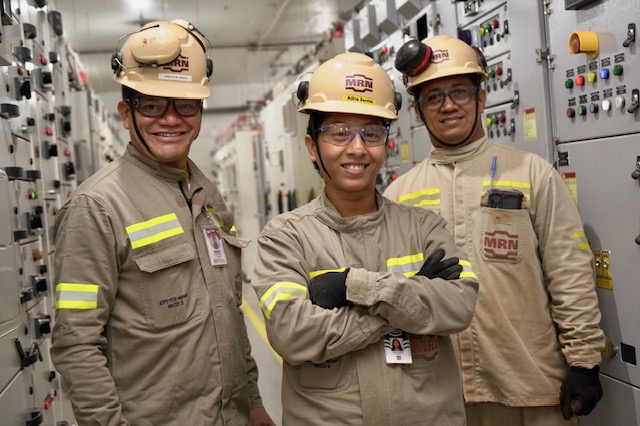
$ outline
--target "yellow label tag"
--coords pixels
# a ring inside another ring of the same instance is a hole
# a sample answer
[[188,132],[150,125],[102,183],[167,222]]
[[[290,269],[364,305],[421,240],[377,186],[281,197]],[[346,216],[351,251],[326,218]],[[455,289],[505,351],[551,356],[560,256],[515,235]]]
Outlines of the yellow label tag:
[[410,149],[409,142],[406,140],[402,140],[400,143],[400,151],[402,162],[406,162],[410,161]]
[[613,290],[613,280],[609,279],[601,278],[597,278],[596,280],[596,284],[598,288]]
[[376,100],[372,98],[360,95],[346,94],[345,93],[342,97],[344,101],[352,101],[364,103],[374,105],[376,104]]
[[524,109],[523,114],[524,140],[529,141],[537,140],[537,122],[535,108]]

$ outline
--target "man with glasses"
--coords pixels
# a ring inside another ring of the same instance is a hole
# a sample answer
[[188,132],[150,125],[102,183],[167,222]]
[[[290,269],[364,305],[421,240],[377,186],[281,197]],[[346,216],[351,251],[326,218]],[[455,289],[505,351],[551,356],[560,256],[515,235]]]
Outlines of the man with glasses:
[[[284,425],[465,425],[459,370],[449,335],[465,329],[473,314],[478,281],[464,253],[457,249],[442,217],[422,209],[399,205],[383,197],[376,189],[376,179],[386,157],[389,123],[396,119],[400,98],[385,70],[364,53],[342,53],[318,66],[309,80],[301,82],[297,91],[300,112],[310,115],[304,140],[310,158],[325,183],[323,193],[305,205],[272,219],[260,234],[252,282],[260,301],[270,342],[283,359],[282,402]],[[394,350],[394,341],[404,343]]]
[[594,262],[579,214],[567,188],[553,166],[537,155],[490,142],[480,122],[487,95],[480,85],[486,77],[482,54],[459,39],[440,34],[421,42],[412,39],[399,49],[395,60],[396,68],[404,74],[407,90],[414,97],[416,113],[426,125],[433,148],[425,160],[390,185],[384,195],[402,204],[422,207],[442,215],[453,233],[459,249],[467,253],[477,272],[480,284],[476,312],[470,327],[456,336],[455,346],[462,371],[468,426],[519,426],[577,424],[576,416],[589,414],[602,396],[598,372],[604,343],[594,279]]
[[210,96],[209,80],[212,68],[206,38],[185,20],[151,22],[135,33],[129,34],[113,56],[114,80],[122,85],[123,98],[117,108],[132,140],[123,155],[80,185],[56,216],[55,280],[56,284],[56,319],[53,331],[52,360],[62,376],[78,424],[123,425],[274,425],[262,405],[257,385],[257,367],[253,359],[240,306],[242,300],[241,249],[247,244],[236,237],[233,218],[218,190],[188,158],[189,149],[201,129],[203,101]]

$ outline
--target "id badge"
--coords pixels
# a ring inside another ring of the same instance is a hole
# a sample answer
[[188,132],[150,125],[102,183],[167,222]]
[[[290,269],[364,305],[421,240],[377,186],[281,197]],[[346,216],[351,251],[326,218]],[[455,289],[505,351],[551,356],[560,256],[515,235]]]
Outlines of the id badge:
[[412,364],[412,358],[410,344],[410,340],[408,334],[400,329],[397,329],[384,336],[383,341],[384,344],[385,358],[387,364]]
[[216,266],[223,266],[227,264],[226,255],[224,249],[221,232],[219,227],[212,225],[203,225],[202,228],[204,235],[208,253],[211,265]]

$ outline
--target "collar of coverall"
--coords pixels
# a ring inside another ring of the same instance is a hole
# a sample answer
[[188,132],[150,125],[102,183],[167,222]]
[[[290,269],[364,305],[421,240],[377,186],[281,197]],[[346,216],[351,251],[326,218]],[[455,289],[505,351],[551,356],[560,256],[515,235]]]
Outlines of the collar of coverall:
[[347,218],[341,216],[335,207],[327,197],[324,190],[319,198],[323,208],[316,209],[315,214],[317,218],[331,228],[339,232],[343,232],[347,233],[379,227],[383,218],[383,208],[384,200],[380,192],[376,188],[376,200],[378,208],[376,212]]
[[429,156],[432,162],[440,164],[450,164],[462,160],[468,160],[479,156],[488,149],[491,145],[486,135],[481,138],[469,144],[459,147],[433,148],[429,154]]

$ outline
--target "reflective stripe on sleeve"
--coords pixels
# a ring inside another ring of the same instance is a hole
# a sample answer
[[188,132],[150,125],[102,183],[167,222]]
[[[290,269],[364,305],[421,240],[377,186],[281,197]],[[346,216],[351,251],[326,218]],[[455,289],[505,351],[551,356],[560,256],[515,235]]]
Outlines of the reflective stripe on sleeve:
[[471,265],[469,261],[464,260],[460,260],[459,263],[463,268],[463,269],[460,274],[460,278],[472,278],[476,280],[477,280],[477,277],[473,270]]
[[303,285],[291,282],[279,282],[276,283],[264,293],[260,300],[259,304],[267,319],[269,319],[272,311],[278,301],[290,299],[298,297],[303,298],[307,298],[307,288]]
[[417,207],[428,206],[433,206],[441,204],[440,193],[441,192],[439,188],[430,188],[415,192],[401,195],[398,198],[398,203]]
[[183,229],[175,213],[171,213],[142,222],[127,226],[126,231],[130,238],[132,249],[143,247],[180,234],[184,233]]
[[342,268],[335,269],[319,270],[310,272],[309,277],[309,279],[312,279],[320,275],[330,272],[342,272],[346,270],[347,269],[346,267],[342,267]]
[[99,286],[96,284],[60,283],[56,285],[56,296],[55,309],[96,309],[97,307],[98,290]]
[[424,253],[419,253],[396,258],[391,258],[386,261],[387,271],[395,273],[402,273],[405,277],[409,277],[415,275],[419,271],[422,266],[424,262]]
[[578,231],[573,233],[573,237],[576,241],[579,250],[590,250],[590,245],[587,239],[585,232],[582,230],[583,231]]

